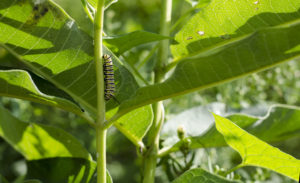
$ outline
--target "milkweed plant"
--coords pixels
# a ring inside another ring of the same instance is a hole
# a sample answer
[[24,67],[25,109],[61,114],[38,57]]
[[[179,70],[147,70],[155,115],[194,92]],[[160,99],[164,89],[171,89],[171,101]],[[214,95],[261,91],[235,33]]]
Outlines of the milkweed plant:
[[[255,167],[259,170],[270,172],[286,181],[294,182],[299,180],[300,160],[274,144],[299,136],[300,124],[300,108],[295,105],[278,104],[270,106],[262,116],[251,115],[239,113],[220,113],[212,108],[208,111],[202,107],[194,109],[183,117],[178,116],[171,119],[167,116],[169,104],[186,94],[201,91],[205,91],[231,81],[247,77],[286,62],[297,64],[300,58],[300,0],[238,0],[234,1],[214,0],[174,0],[138,1],[142,4],[156,3],[155,16],[147,16],[147,21],[159,30],[143,30],[142,25],[135,30],[118,35],[111,34],[115,19],[110,18],[113,8],[124,1],[110,0],[0,0],[0,96],[21,99],[61,109],[77,116],[92,129],[95,147],[90,153],[77,135],[87,133],[83,130],[76,134],[71,135],[61,128],[19,119],[5,107],[0,107],[0,136],[26,159],[27,173],[16,181],[23,182],[48,182],[113,183],[114,176],[107,167],[107,136],[111,129],[118,129],[136,148],[136,154],[140,170],[139,182],[152,183],[162,181],[161,175],[171,183],[212,182],[249,182],[243,173],[250,167]],[[227,146],[236,152],[237,161],[229,166],[219,167],[218,163],[211,161],[211,149]],[[120,17],[133,19],[143,15],[138,12],[151,10],[136,8],[136,17],[128,17],[125,10],[113,12]],[[299,70],[286,79],[299,81]],[[0,176],[0,182],[8,182],[6,176]],[[237,93],[224,93],[232,99]],[[173,130],[173,135],[163,135]],[[201,149],[202,159],[197,158]],[[71,122],[65,117],[65,125]],[[295,94],[295,100],[299,100],[299,95]],[[202,117],[190,118],[196,114]],[[281,88],[284,95],[287,90]]]

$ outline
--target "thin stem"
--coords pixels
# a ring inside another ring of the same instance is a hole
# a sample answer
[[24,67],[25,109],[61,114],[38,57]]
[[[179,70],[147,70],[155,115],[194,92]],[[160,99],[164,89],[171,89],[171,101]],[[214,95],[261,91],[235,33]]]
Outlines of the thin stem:
[[97,158],[97,183],[106,183],[106,131],[103,127],[105,120],[105,111],[104,88],[103,64],[102,54],[103,56],[103,42],[102,44],[103,38],[103,30],[104,8],[104,0],[98,0],[97,10],[96,10],[94,26],[94,40],[95,44],[94,48],[96,72],[97,84],[97,107],[96,132],[96,136]]
[[[154,183],[155,179],[155,173],[157,160],[157,156],[159,149],[159,136],[164,120],[164,108],[162,102],[158,102],[153,104],[154,120],[148,136],[148,146],[150,147],[145,156],[144,162],[143,183]],[[161,82],[164,78],[165,73],[164,71],[164,67],[167,63],[168,58],[169,54],[169,40],[164,40],[159,43],[158,57],[155,68],[155,75],[154,82],[157,83]],[[167,36],[169,36],[170,32],[171,19],[172,5],[172,0],[162,0],[162,10],[160,26],[161,28],[160,34]]]
[[243,165],[241,164],[238,165],[229,170],[225,172],[226,175],[230,174],[232,172],[236,171],[238,169],[243,167]]
[[170,154],[170,153],[178,151],[176,150],[178,149],[174,150],[173,147],[166,147],[168,148],[164,148],[159,151],[157,157],[159,157],[160,158]]

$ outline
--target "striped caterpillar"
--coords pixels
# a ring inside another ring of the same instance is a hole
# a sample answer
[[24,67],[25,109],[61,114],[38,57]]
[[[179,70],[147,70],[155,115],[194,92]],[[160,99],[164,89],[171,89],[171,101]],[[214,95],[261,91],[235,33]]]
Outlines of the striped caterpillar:
[[113,63],[110,55],[105,54],[103,55],[104,63],[103,67],[104,73],[104,77],[105,89],[104,96],[106,101],[111,100],[109,99],[114,98],[115,89],[114,72],[113,67]]

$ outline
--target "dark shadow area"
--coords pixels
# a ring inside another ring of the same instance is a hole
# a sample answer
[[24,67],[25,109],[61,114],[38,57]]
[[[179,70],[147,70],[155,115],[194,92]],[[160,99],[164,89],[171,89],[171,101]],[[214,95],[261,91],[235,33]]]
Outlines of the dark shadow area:
[[40,180],[45,183],[63,183],[68,182],[71,180],[77,180],[82,174],[82,179],[79,180],[79,182],[88,182],[92,177],[93,173],[95,169],[95,163],[92,162],[85,159],[79,158],[47,158],[49,159],[35,160],[31,161],[27,161],[28,171],[26,179],[36,179]]

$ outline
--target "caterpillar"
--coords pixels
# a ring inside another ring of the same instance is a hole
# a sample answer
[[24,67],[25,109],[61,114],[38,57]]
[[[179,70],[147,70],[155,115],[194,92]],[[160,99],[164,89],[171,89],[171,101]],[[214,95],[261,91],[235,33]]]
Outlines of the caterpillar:
[[111,100],[109,99],[114,98],[115,89],[114,72],[113,67],[113,63],[110,55],[105,54],[103,55],[104,63],[103,67],[104,73],[104,82],[105,86],[104,97],[106,101]]

